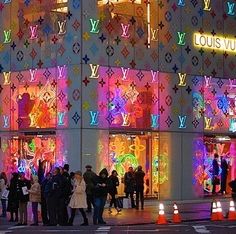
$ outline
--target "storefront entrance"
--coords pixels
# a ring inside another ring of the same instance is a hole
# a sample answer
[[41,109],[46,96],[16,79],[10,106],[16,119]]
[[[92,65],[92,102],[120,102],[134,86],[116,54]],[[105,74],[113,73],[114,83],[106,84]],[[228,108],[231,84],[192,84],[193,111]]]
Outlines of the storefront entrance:
[[150,196],[154,197],[158,197],[159,191],[159,185],[162,181],[164,177],[163,173],[165,173],[164,168],[166,164],[163,156],[162,159],[159,155],[159,133],[142,132],[126,133],[116,132],[112,132],[109,136],[109,151],[111,170],[115,169],[118,172],[121,183],[118,189],[119,194],[123,194],[124,190],[123,178],[125,173],[131,165],[135,170],[139,164],[142,166],[145,173],[145,184],[144,193],[146,197]]
[[[204,189],[204,195],[211,195],[213,191],[213,179],[214,169],[218,164],[219,172],[219,182],[216,186],[215,192],[223,194],[230,194],[230,188],[227,184],[236,177],[236,139],[228,136],[220,136],[208,137],[208,136],[204,138],[204,184],[203,182]],[[214,154],[218,154],[220,156],[216,159],[218,163],[213,167]],[[226,189],[224,189],[224,184],[226,184]]]

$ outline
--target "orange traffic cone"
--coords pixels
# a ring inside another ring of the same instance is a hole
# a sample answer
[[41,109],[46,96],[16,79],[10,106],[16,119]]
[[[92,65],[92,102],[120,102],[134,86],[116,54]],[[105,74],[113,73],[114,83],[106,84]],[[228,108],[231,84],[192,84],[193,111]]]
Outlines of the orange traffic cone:
[[228,216],[228,220],[236,220],[236,214],[234,201],[230,201],[230,204]]
[[217,206],[215,201],[213,201],[212,204],[211,217],[211,221],[217,221],[218,220],[217,211]]
[[180,223],[181,222],[181,218],[179,213],[178,208],[176,203],[175,202],[173,206],[174,208],[173,219],[173,223]]
[[167,224],[167,222],[164,211],[164,206],[161,202],[159,205],[159,213],[158,218],[156,223],[159,224]]
[[219,221],[224,219],[223,215],[222,208],[220,201],[217,201],[216,205],[217,207],[217,217]]

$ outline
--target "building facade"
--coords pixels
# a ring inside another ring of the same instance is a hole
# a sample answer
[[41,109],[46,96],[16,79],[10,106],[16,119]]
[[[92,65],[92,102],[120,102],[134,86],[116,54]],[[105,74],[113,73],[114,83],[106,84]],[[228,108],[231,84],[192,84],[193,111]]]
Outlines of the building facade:
[[[47,172],[53,165],[62,165],[68,161],[72,170],[84,168],[86,164],[91,164],[96,172],[105,166],[109,171],[116,169],[121,180],[128,167],[142,165],[145,172],[145,194],[160,199],[180,200],[201,198],[212,194],[212,161],[215,153],[225,157],[228,164],[227,182],[236,177],[236,78],[236,56],[235,2],[231,0],[212,1],[207,0],[52,0],[0,0],[0,135],[1,139],[0,162],[0,169],[10,173],[14,171],[24,171],[28,176],[32,173],[37,173],[39,160]],[[220,171],[219,178],[222,174],[221,160],[218,161]],[[123,193],[122,182],[118,193]],[[218,184],[217,191],[221,188]]]

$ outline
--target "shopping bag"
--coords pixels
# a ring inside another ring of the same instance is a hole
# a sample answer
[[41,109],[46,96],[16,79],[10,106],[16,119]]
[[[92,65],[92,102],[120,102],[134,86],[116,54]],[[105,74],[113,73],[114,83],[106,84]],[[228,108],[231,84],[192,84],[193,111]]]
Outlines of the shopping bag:
[[124,208],[126,209],[131,208],[131,203],[129,198],[123,198],[123,208]]
[[2,199],[8,199],[9,191],[10,190],[5,189],[2,194],[1,200]]

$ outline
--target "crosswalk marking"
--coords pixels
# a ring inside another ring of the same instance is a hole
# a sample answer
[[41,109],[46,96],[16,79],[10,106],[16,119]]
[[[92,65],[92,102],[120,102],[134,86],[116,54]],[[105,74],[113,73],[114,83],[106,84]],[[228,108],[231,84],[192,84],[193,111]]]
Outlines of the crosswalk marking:
[[208,231],[206,227],[207,226],[193,226],[193,227],[197,233],[210,233],[209,229]]

